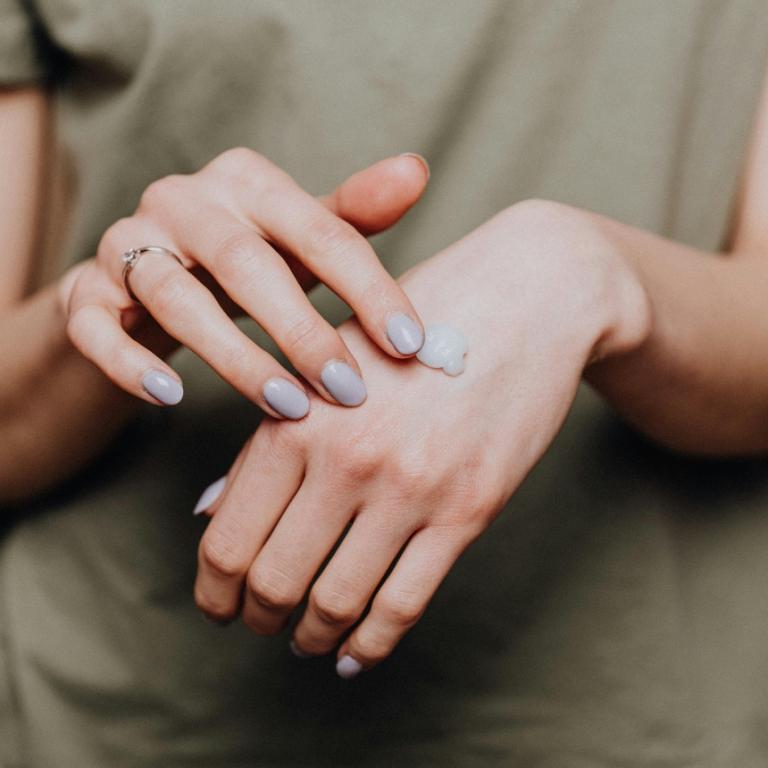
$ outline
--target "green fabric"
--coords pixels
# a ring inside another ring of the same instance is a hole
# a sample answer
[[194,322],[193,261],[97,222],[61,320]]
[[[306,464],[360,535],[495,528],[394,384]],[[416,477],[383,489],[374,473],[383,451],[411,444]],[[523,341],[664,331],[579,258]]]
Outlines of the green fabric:
[[28,8],[22,0],[0,0],[0,85],[18,85],[37,82],[45,78],[46,72],[44,53],[41,49],[40,41],[37,37],[34,16],[28,12]]
[[[0,548],[0,761],[36,767],[347,766],[730,767],[768,764],[768,476],[764,462],[717,463],[669,457],[632,434],[586,389],[554,446],[486,536],[457,565],[422,621],[387,663],[350,684],[336,679],[330,660],[296,661],[284,638],[258,639],[238,625],[224,630],[206,625],[192,603],[196,545],[205,523],[189,514],[200,490],[226,470],[259,414],[187,353],[173,360],[187,384],[185,402],[174,411],[147,410],[101,461],[64,490],[18,513]],[[77,173],[75,222],[61,264],[90,255],[110,222],[131,212],[144,186],[162,174],[193,171],[228,146],[247,145],[265,153],[312,191],[323,192],[352,171],[394,152],[420,151],[433,163],[431,187],[420,206],[375,246],[395,274],[428,256],[519,198],[540,197],[566,201],[708,249],[717,247],[727,229],[736,181],[768,54],[763,0],[366,1],[38,0],[35,6],[50,42],[69,63],[59,79],[59,131]],[[0,8],[0,81],[33,75],[28,19],[6,1]],[[341,317],[340,304],[321,291],[316,300],[330,317]]]

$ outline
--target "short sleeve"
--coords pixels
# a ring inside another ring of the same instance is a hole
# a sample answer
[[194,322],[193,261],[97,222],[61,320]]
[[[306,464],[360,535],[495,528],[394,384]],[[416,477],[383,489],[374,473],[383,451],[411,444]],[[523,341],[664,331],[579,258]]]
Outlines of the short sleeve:
[[30,3],[26,0],[0,0],[0,85],[18,85],[44,81],[48,74],[42,44],[43,35]]

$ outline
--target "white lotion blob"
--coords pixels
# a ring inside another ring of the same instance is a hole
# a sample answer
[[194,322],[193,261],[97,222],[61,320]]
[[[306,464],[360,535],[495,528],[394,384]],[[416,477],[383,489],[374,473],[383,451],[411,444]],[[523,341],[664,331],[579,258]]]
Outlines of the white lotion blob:
[[464,356],[468,350],[467,338],[458,329],[446,324],[436,324],[426,328],[424,344],[417,354],[418,360],[429,367],[441,369],[450,376],[456,376],[462,373],[464,369]]

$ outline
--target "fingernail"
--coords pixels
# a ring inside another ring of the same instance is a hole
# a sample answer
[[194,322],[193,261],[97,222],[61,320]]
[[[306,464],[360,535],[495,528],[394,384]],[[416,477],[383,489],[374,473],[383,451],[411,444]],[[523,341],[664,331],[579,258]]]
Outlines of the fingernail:
[[197,515],[203,513],[213,505],[221,495],[225,487],[227,478],[224,476],[207,487],[203,492],[193,510],[193,515]]
[[312,658],[312,654],[307,653],[300,649],[293,639],[289,643],[289,647],[292,654],[298,658],[305,659]]
[[352,679],[362,671],[362,664],[349,655],[345,655],[336,663],[336,671],[339,676],[344,679]]
[[176,405],[182,400],[183,394],[183,388],[181,383],[160,371],[152,369],[145,373],[142,379],[142,385],[145,391],[160,402],[166,405]]
[[331,361],[321,371],[321,381],[330,394],[341,404],[347,406],[358,406],[365,400],[367,395],[366,388],[360,376],[346,363],[338,361]]
[[405,152],[400,156],[407,157],[412,157],[420,161],[426,173],[427,181],[429,181],[430,175],[431,173],[429,164],[427,160],[421,155],[417,153],[409,152]]
[[280,378],[271,378],[265,384],[263,390],[266,401],[274,410],[289,419],[300,419],[308,413],[310,405],[307,395],[299,388],[288,380]]
[[400,354],[409,355],[418,352],[422,347],[424,340],[424,335],[419,325],[412,319],[403,313],[399,313],[391,316],[387,322],[387,336],[395,348]]

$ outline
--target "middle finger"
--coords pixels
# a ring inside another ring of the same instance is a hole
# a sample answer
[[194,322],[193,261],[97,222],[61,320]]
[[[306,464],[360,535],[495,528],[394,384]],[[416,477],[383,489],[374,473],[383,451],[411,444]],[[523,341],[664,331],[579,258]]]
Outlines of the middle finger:
[[347,406],[357,406],[366,398],[366,390],[356,361],[336,330],[312,305],[285,261],[259,234],[255,228],[244,224],[225,211],[209,211],[203,221],[190,222],[183,232],[176,233],[183,249],[209,270],[229,296],[271,336],[297,369],[323,398]]

